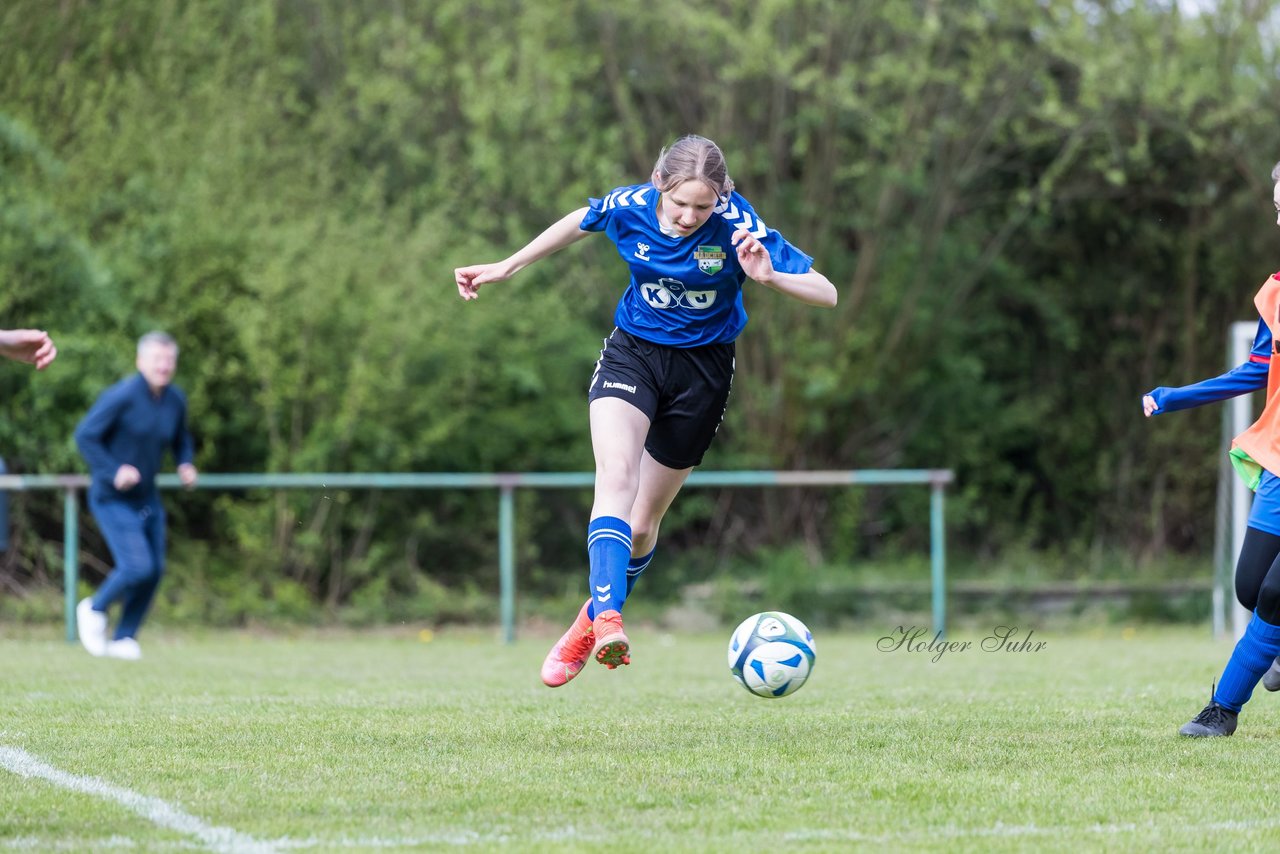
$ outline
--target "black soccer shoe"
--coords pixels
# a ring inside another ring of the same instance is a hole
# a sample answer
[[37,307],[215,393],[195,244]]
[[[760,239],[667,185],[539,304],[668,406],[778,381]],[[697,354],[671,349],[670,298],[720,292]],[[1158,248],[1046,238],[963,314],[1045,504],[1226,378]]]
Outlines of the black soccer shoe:
[[1238,714],[1211,700],[1209,704],[1192,720],[1181,727],[1179,731],[1180,735],[1190,737],[1206,737],[1231,736],[1237,728]]
[[1266,690],[1271,692],[1280,691],[1280,657],[1277,657],[1273,662],[1268,670],[1262,677],[1262,685]]

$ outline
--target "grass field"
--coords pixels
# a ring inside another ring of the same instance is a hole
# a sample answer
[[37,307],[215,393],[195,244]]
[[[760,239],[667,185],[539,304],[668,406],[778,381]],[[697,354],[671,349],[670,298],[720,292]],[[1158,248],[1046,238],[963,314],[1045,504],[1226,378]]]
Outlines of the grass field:
[[732,682],[725,665],[725,635],[679,637],[633,627],[634,664],[613,673],[595,664],[562,690],[542,687],[536,674],[550,636],[503,646],[489,633],[445,634],[426,643],[415,633],[274,635],[150,633],[142,663],[96,660],[58,638],[58,632],[0,632],[0,850],[250,851],[471,850],[535,851],[963,850],[1275,850],[1280,818],[1265,806],[1279,801],[1280,699],[1259,689],[1232,739],[1180,740],[1176,728],[1201,709],[1231,646],[1202,630],[1109,629],[1088,633],[1034,633],[1041,651],[982,651],[983,629],[953,634],[973,647],[943,654],[876,649],[890,627],[863,635],[818,634],[818,661],[811,682],[789,699],[759,700]]

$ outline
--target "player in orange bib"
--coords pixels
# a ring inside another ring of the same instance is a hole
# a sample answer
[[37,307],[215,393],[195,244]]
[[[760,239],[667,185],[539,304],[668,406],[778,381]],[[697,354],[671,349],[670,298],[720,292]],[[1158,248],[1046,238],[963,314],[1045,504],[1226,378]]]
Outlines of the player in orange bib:
[[[1264,281],[1254,300],[1260,316],[1258,331],[1248,361],[1218,377],[1181,388],[1156,388],[1143,397],[1144,413],[1149,416],[1221,400],[1266,388],[1266,403],[1261,417],[1233,441],[1230,456],[1235,468],[1256,492],[1235,574],[1237,599],[1254,615],[1234,649],[1205,709],[1180,729],[1181,735],[1193,737],[1230,736],[1237,728],[1238,715],[1261,677],[1267,690],[1280,690],[1280,567],[1280,399],[1280,375],[1274,358],[1276,337],[1280,329],[1280,271]],[[1280,226],[1280,162],[1272,169],[1273,197]]]

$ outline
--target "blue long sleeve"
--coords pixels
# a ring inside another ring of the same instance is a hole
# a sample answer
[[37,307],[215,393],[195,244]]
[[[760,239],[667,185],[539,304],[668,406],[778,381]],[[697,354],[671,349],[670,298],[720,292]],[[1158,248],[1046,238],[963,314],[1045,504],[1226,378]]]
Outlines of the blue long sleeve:
[[76,428],[74,439],[92,474],[109,473],[112,477],[124,462],[114,455],[108,446],[114,435],[117,422],[129,404],[129,389],[127,383],[122,382],[112,386],[102,393]]
[[172,451],[176,466],[191,463],[194,459],[194,441],[187,425],[187,409],[185,397],[178,393],[178,397],[181,404],[181,410],[178,422],[178,427],[173,440]]
[[1216,377],[1182,387],[1158,387],[1147,393],[1155,400],[1158,407],[1153,414],[1177,411],[1227,399],[1266,388],[1272,352],[1272,336],[1265,322],[1260,320],[1249,360]]

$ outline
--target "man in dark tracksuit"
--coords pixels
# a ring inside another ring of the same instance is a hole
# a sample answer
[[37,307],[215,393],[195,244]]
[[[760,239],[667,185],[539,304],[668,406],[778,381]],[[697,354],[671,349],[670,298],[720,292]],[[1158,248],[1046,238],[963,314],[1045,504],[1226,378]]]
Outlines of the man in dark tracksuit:
[[[181,483],[193,487],[198,476],[193,461],[193,442],[187,427],[187,406],[184,394],[171,384],[179,352],[175,340],[164,332],[150,332],[138,340],[137,373],[104,390],[75,431],[76,442],[91,471],[89,506],[113,556],[114,568],[95,595],[78,603],[77,620],[80,640],[91,655],[136,660],[142,656],[136,637],[165,569],[165,516],[155,482],[166,448],[172,451]],[[118,601],[123,606],[113,639],[108,639],[108,608]]]

